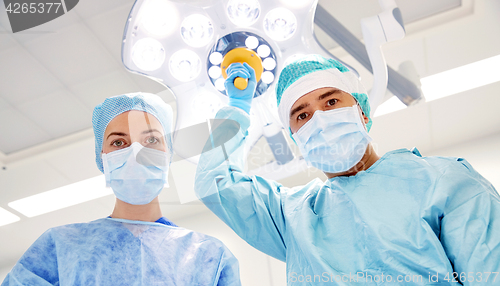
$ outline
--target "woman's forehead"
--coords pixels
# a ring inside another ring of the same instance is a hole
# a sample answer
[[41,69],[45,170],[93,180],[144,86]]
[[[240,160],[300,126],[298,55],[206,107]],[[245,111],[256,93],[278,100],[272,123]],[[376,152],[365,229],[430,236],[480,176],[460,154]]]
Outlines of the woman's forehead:
[[111,120],[106,129],[105,134],[116,131],[129,132],[141,132],[148,129],[158,129],[163,135],[164,131],[161,124],[155,116],[143,111],[132,110],[120,114]]

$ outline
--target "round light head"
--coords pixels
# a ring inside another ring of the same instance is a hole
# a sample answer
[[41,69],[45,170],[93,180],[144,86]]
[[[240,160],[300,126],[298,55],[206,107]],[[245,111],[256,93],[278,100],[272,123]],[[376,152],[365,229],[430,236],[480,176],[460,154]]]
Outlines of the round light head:
[[297,21],[295,16],[290,10],[283,8],[275,8],[269,12],[266,16],[264,20],[264,29],[267,34],[271,38],[276,41],[283,41],[291,38],[294,34],[296,30],[297,26]]
[[196,78],[200,74],[202,64],[200,59],[196,53],[190,50],[184,49],[176,52],[172,55],[169,62],[169,66],[171,74],[178,80],[184,82],[190,81]]
[[159,0],[153,0],[146,2],[141,12],[141,23],[147,32],[153,35],[158,36],[166,36],[172,33],[176,28],[178,24],[179,20],[179,16],[176,7],[167,1]]
[[144,38],[137,41],[134,45],[132,49],[132,60],[137,67],[142,70],[147,71],[153,71],[159,69],[163,64],[165,60],[165,51],[163,45],[158,41],[152,38]]
[[260,5],[258,0],[229,0],[227,7],[227,13],[229,18],[234,24],[242,27],[246,27],[251,25],[255,23],[260,15]]
[[213,25],[209,18],[203,15],[198,14],[194,14],[185,18],[181,25],[181,35],[184,41],[189,45],[193,47],[201,47],[208,44],[212,38],[214,33]]

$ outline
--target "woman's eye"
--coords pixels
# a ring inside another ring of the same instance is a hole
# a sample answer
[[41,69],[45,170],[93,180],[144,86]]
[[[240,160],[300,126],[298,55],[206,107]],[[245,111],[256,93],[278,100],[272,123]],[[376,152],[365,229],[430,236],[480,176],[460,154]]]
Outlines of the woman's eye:
[[328,106],[332,106],[336,104],[338,100],[334,98],[329,100],[328,99],[327,104]]
[[159,140],[155,137],[151,137],[147,138],[146,142],[149,144],[154,144],[159,142]]
[[307,118],[307,114],[306,113],[302,113],[298,115],[297,120],[303,120]]
[[119,140],[115,140],[117,141],[112,142],[112,145],[116,147],[120,147],[123,146],[124,142],[123,144],[123,141]]

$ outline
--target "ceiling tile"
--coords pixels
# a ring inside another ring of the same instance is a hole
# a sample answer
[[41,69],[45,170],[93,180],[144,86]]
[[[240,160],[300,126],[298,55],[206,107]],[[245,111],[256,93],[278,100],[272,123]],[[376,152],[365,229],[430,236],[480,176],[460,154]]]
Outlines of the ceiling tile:
[[146,92],[153,93],[155,94],[168,89],[162,84],[155,80],[149,78],[145,76],[133,73],[131,73],[127,71],[128,72],[130,77],[139,87],[141,91]]
[[126,6],[121,6],[91,18],[85,20],[85,22],[89,28],[111,53],[116,61],[121,64],[121,49],[123,34],[127,18],[131,9],[131,5],[124,5]]
[[129,10],[131,9],[135,1],[136,0],[108,0],[104,1],[100,0],[86,0],[84,1],[79,1],[78,5],[72,10],[77,12],[83,19],[89,19],[96,16],[119,7],[127,6]]
[[24,104],[18,106],[19,111],[23,113],[27,117],[38,124],[47,134],[54,138],[60,137],[86,129],[91,127],[91,118],[92,110],[84,105],[83,103],[67,90],[59,90],[59,91],[46,95],[40,97]]
[[105,75],[91,79],[91,80],[73,85],[69,87],[72,92],[77,95],[82,102],[89,108],[93,109],[98,104],[103,102],[105,98],[116,95],[140,91],[139,87],[132,81],[130,79],[127,73],[124,69],[119,69]]
[[18,46],[18,44],[12,37],[10,33],[5,30],[1,27],[0,28],[0,51],[5,50]]
[[500,89],[500,82],[492,84],[433,101],[429,102],[432,122],[431,123],[431,128],[433,143],[435,149],[467,141],[472,139],[489,135],[500,131],[500,116],[498,112],[498,106],[500,106],[500,97],[498,96]]
[[42,143],[51,139],[51,137],[32,121],[17,110],[13,108],[7,108],[0,111],[0,151],[7,154],[17,151]]
[[0,62],[3,66],[0,70],[0,95],[10,103],[16,105],[34,99],[40,95],[62,88],[60,82],[50,73],[32,56],[23,48],[12,48],[8,50],[0,51]]
[[75,24],[64,30],[51,34],[47,34],[26,44],[26,47],[40,62],[66,85],[71,85],[89,80],[96,77],[104,75],[120,67],[116,62],[111,59],[109,53],[95,37],[84,24]]

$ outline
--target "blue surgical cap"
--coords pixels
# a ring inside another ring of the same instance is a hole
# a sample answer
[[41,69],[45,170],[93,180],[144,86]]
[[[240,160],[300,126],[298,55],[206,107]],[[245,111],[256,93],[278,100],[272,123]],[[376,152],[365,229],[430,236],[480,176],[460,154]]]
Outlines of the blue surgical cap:
[[368,97],[357,75],[351,71],[341,63],[333,59],[326,58],[320,55],[308,55],[298,59],[284,67],[280,74],[276,87],[276,92],[279,114],[284,127],[289,130],[289,113],[294,103],[301,97],[307,93],[322,87],[334,87],[344,91],[350,94],[356,99],[364,114],[368,117],[369,121],[366,125],[368,132],[372,124],[372,120],[370,116],[370,107]]
[[134,110],[146,112],[154,116],[159,121],[163,128],[168,149],[172,152],[172,144],[171,137],[173,117],[173,113],[171,107],[164,102],[159,96],[153,94],[141,92],[121,95],[106,98],[104,102],[98,105],[94,108],[92,120],[93,127],[95,138],[95,146],[96,164],[100,171],[103,172],[103,165],[101,156],[104,133],[109,123],[118,115],[131,110]]

